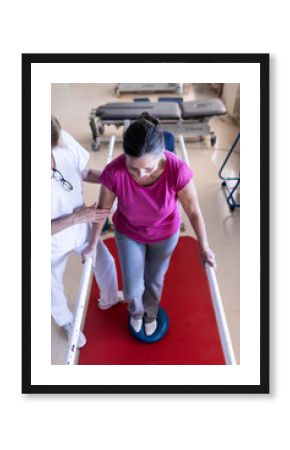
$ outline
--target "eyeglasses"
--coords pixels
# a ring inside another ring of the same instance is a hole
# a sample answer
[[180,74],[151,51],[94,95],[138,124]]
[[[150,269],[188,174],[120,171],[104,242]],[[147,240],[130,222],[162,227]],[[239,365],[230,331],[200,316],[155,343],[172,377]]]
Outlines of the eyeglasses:
[[52,171],[51,179],[52,178],[53,178],[57,181],[62,182],[64,190],[69,191],[73,190],[73,186],[69,181],[65,180],[63,176],[60,171],[59,171],[55,169],[51,169]]

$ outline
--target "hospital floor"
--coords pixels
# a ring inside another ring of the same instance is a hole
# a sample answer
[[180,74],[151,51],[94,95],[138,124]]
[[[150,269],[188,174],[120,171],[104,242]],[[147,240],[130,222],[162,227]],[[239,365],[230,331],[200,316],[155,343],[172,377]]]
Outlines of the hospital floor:
[[[221,165],[239,128],[237,124],[229,115],[213,118],[210,123],[217,136],[216,146],[212,149],[208,138],[202,141],[196,140],[185,140],[190,163],[193,170],[201,207],[205,221],[210,245],[216,255],[217,263],[217,278],[237,362],[240,362],[240,212],[239,208],[231,212],[228,207],[218,174]],[[63,128],[71,134],[85,148],[90,152],[89,167],[101,169],[105,166],[108,143],[103,143],[100,150],[96,152],[91,152],[91,134],[88,122],[90,109],[109,101],[131,101],[133,96],[123,95],[119,100],[114,96],[114,84],[53,84],[51,92],[52,112],[59,120]],[[69,259],[64,278],[65,290],[72,311],[76,297],[82,268],[82,264],[77,256],[72,254]],[[51,320],[51,364],[63,364],[67,347],[67,341],[63,330],[58,328]],[[225,172],[225,176],[234,176],[239,172],[240,160],[239,148],[233,154],[228,164]],[[84,195],[86,204],[92,204],[98,200],[99,186],[86,183],[84,187]],[[185,84],[184,100],[192,100],[198,98],[192,84]],[[186,229],[182,234],[195,236],[187,218],[183,212],[183,221]],[[121,143],[116,143],[113,157],[118,156],[122,151]],[[107,134],[115,133],[120,136],[120,132],[110,127]],[[157,95],[141,95],[155,100]],[[210,90],[202,95],[215,96]],[[104,239],[113,235],[109,233],[104,235]],[[177,142],[177,154],[181,154]],[[173,96],[164,94],[161,96]]]

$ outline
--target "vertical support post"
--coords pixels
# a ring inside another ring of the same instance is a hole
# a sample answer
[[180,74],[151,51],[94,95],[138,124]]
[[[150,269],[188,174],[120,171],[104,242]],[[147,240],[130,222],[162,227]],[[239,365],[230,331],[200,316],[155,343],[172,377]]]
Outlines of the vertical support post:
[[106,164],[106,165],[110,163],[112,160],[114,148],[115,143],[116,139],[116,137],[115,136],[111,136],[109,141],[109,145],[107,153]]
[[92,266],[92,259],[88,258],[84,264],[81,277],[75,308],[74,322],[74,326],[71,334],[69,340],[68,349],[65,364],[69,365],[73,365],[74,363],[81,326],[83,315],[84,310],[86,302],[87,293],[90,279],[90,275]]
[[210,289],[211,297],[214,309],[217,324],[222,346],[223,351],[225,359],[227,365],[236,365],[236,362],[229,332],[225,315],[218,286],[216,277],[214,269],[210,265],[206,264],[205,269]]

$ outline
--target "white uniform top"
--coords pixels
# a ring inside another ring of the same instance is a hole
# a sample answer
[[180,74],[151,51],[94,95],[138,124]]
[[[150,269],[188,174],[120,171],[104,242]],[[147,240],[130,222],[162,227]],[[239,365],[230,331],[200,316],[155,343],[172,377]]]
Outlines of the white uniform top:
[[[56,164],[56,169],[60,171],[64,178],[72,184],[74,190],[68,191],[65,190],[62,183],[54,178],[51,179],[51,219],[54,219],[71,214],[75,208],[82,206],[84,204],[82,188],[82,172],[85,168],[89,159],[89,153],[66,132],[62,130],[59,145],[53,149],[52,153]],[[51,236],[51,249],[52,253],[65,253],[83,244],[88,239],[89,226],[85,223],[74,225],[59,232]]]

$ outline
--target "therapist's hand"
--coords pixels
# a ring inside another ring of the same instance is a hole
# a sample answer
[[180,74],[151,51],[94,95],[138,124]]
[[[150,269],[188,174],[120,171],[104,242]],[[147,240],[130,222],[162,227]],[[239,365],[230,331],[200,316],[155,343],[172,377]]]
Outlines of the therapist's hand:
[[94,267],[96,260],[96,245],[94,245],[88,244],[81,253],[82,263],[86,263],[85,262],[90,256],[92,259],[92,263]]
[[75,223],[95,223],[100,222],[106,219],[110,213],[110,209],[97,209],[96,204],[91,205],[87,207],[88,206],[83,206],[75,209],[73,213]]

